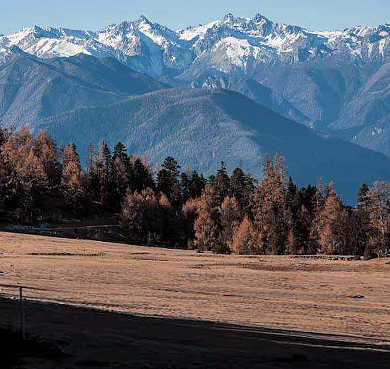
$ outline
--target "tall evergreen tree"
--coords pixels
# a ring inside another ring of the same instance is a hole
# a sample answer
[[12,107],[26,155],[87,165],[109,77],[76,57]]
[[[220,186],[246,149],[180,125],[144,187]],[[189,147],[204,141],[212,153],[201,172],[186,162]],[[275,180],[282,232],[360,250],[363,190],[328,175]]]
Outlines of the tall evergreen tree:
[[306,188],[302,188],[299,190],[298,197],[298,203],[299,205],[303,205],[307,210],[311,216],[314,215],[315,211],[316,211],[318,192],[317,187],[309,184]]
[[299,199],[297,186],[296,186],[291,177],[289,177],[289,181],[287,187],[286,201],[288,206],[294,215],[298,213],[300,205]]
[[126,190],[129,186],[129,176],[128,172],[129,168],[129,159],[126,153],[126,149],[124,145],[120,142],[114,147],[114,153],[112,157],[111,172],[111,184],[110,188],[111,194],[110,193],[111,202],[111,209],[116,212],[120,210],[121,203],[125,194]]
[[180,176],[180,185],[182,193],[182,196],[181,196],[183,204],[187,202],[191,197],[191,180],[190,180],[188,175],[186,172],[182,172]]
[[112,190],[112,158],[110,150],[106,142],[103,140],[100,144],[100,158],[98,164],[98,172],[100,184],[100,201],[103,205],[105,209],[109,210],[111,204],[112,204],[111,200]]
[[137,191],[139,192],[146,188],[155,189],[155,185],[151,171],[149,167],[142,159],[137,157],[133,161],[129,171],[129,179],[130,187],[133,191]]
[[92,197],[96,201],[100,201],[100,191],[101,185],[99,171],[100,173],[100,159],[99,150],[95,146],[90,143],[88,146],[87,155],[88,153],[87,172],[87,189],[88,195]]
[[370,213],[369,194],[370,190],[367,184],[363,183],[358,192],[357,206],[355,210],[350,210],[350,241],[353,246],[354,244],[354,250],[353,250],[356,255],[360,255],[364,254],[364,252],[369,242],[370,230]]
[[113,155],[112,157],[113,161],[118,158],[119,158],[122,163],[127,164],[127,163],[129,159],[128,157],[126,148],[124,144],[120,142],[118,142],[115,147],[114,150]]
[[61,183],[64,195],[66,201],[72,208],[74,215],[78,216],[81,201],[84,195],[84,190],[82,180],[82,173],[79,155],[76,150],[76,146],[73,144],[69,144],[71,145],[66,146],[63,152],[62,159],[63,162],[62,167],[63,168],[62,173]]
[[207,182],[203,176],[203,175],[204,174],[200,175],[194,170],[191,174],[190,185],[189,183],[190,189],[190,198],[194,199],[200,197],[205,187],[206,183]]
[[358,208],[363,209],[367,207],[368,203],[368,194],[370,189],[369,188],[367,184],[363,183],[359,189],[358,193],[358,197],[357,202]]
[[226,165],[222,160],[220,168],[218,169],[214,184],[213,185],[217,201],[218,201],[221,205],[224,200],[230,193],[230,179],[227,172],[226,167]]
[[247,203],[248,196],[247,189],[247,179],[244,173],[241,168],[236,168],[233,172],[233,173],[230,179],[231,194],[236,198],[240,205],[243,209],[246,207]]
[[178,178],[179,176],[179,171],[180,167],[174,158],[168,156],[164,161],[160,170],[157,175],[157,190],[165,194],[168,198],[172,204],[175,209],[180,209],[182,205],[181,192],[180,183]]

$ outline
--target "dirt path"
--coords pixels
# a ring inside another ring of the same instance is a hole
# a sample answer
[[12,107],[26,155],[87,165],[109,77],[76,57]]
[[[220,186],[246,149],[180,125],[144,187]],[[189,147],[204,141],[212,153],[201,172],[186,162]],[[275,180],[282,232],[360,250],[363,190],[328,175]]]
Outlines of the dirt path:
[[76,226],[56,227],[48,227],[34,228],[30,228],[33,229],[38,230],[53,231],[58,230],[77,229],[98,229],[115,227],[119,227],[119,225],[117,224],[108,224],[104,225],[92,225],[80,226]]

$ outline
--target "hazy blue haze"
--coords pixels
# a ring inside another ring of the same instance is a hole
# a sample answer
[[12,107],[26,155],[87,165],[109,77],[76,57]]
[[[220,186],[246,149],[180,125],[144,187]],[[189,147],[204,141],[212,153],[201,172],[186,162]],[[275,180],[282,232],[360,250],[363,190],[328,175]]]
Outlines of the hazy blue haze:
[[19,30],[25,26],[33,24],[46,25],[95,30],[100,29],[111,23],[135,19],[143,14],[152,20],[172,28],[181,28],[218,19],[230,12],[237,16],[251,17],[256,13],[260,13],[275,21],[299,25],[312,29],[341,29],[355,25],[372,25],[390,23],[390,0],[326,0],[270,0],[266,1],[254,0],[161,0],[32,0],[0,0],[0,33],[8,33]]

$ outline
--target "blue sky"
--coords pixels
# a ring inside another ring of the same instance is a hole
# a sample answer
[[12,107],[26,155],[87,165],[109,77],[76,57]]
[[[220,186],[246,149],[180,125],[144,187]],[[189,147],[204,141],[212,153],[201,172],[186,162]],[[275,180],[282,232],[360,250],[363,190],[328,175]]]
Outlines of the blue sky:
[[134,20],[143,14],[151,20],[165,25],[172,28],[183,28],[189,25],[203,24],[222,17],[230,12],[236,16],[251,17],[256,13],[260,13],[275,21],[304,26],[310,29],[341,29],[354,25],[372,25],[390,23],[390,0],[219,0],[75,0],[0,0],[0,33],[6,34],[20,29],[26,26],[34,24],[82,29],[98,30],[112,23],[117,23],[123,20]]

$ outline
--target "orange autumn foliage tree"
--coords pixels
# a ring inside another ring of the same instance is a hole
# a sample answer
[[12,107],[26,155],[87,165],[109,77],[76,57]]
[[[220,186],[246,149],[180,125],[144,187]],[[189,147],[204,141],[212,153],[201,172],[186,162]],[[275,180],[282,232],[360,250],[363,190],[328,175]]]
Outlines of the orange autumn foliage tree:
[[11,135],[5,143],[1,147],[1,157],[7,169],[6,176],[7,186],[13,189],[13,194],[18,197],[20,206],[23,210],[20,214],[21,217],[25,216],[32,217],[34,213],[34,203],[35,195],[39,187],[44,188],[47,184],[47,175],[44,167],[42,163],[34,152],[34,140],[28,130],[24,129]]
[[194,245],[198,247],[199,249],[204,251],[209,250],[218,253],[227,251],[225,247],[221,242],[220,235],[220,219],[218,203],[217,199],[215,197],[215,190],[207,183],[199,202],[198,215],[194,223],[194,228],[195,234]]
[[247,215],[246,215],[241,223],[238,228],[234,232],[232,241],[230,245],[232,252],[237,254],[248,255],[253,255],[260,254],[261,252],[259,245],[256,238],[256,234],[254,229],[253,224],[250,220]]
[[291,217],[290,211],[287,205],[287,181],[284,163],[284,159],[276,154],[273,162],[266,154],[263,164],[263,170],[264,176],[258,188],[256,188],[254,195],[254,224],[257,241],[262,252],[266,254],[281,254],[285,253],[288,236]]
[[319,216],[316,220],[318,221],[318,226],[320,230],[319,235],[319,247],[318,252],[324,254],[344,254],[347,252],[349,241],[348,236],[346,231],[348,226],[348,215],[342,204],[340,199],[335,192],[332,183],[328,189],[328,194],[325,200],[322,211],[320,212]]
[[233,197],[227,196],[220,207],[220,220],[221,228],[220,241],[227,250],[231,250],[231,245],[233,240],[233,236],[235,232],[240,225],[242,221],[243,217],[243,211],[240,205],[234,196]]

